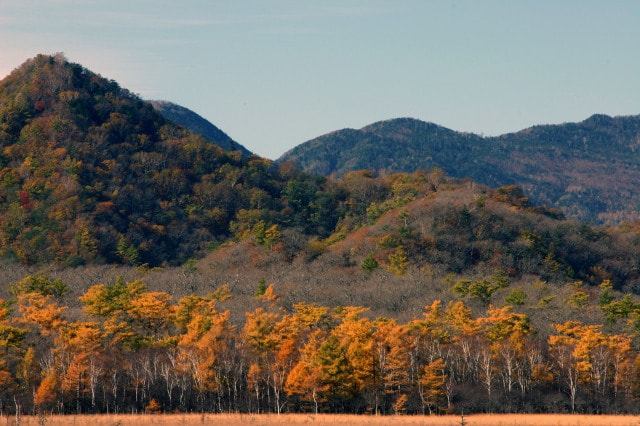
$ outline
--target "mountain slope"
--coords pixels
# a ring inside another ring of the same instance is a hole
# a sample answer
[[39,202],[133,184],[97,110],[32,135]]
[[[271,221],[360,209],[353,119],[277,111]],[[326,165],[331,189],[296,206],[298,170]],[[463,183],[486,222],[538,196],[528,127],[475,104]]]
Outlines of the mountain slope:
[[485,142],[481,137],[471,134],[462,134],[434,124],[408,118],[402,118],[374,123],[359,130],[349,129],[340,130],[317,138],[300,145],[285,153],[278,161],[293,161],[303,169],[313,173],[341,177],[350,171],[362,169],[387,170],[410,172],[423,168],[434,167],[446,162],[464,165],[470,154],[470,150],[477,149],[477,145]]
[[358,169],[367,169],[410,172],[424,168],[440,167],[453,177],[469,177],[480,183],[495,186],[516,184],[522,186],[533,201],[560,208],[569,216],[598,223],[616,224],[624,220],[639,220],[640,195],[635,189],[640,183],[640,161],[636,155],[640,145],[640,116],[620,117],[595,115],[579,123],[538,126],[497,137],[486,137],[453,131],[434,124],[407,118],[379,122],[358,130],[347,129],[324,135],[300,145],[283,155],[278,161],[293,161],[306,171],[339,177]]
[[190,132],[202,135],[207,139],[219,145],[224,149],[229,151],[240,150],[245,155],[251,155],[251,152],[243,146],[234,141],[231,137],[207,120],[193,111],[187,108],[168,101],[158,100],[153,100],[148,102],[165,118],[188,129]]
[[[26,263],[61,262],[68,265],[98,262],[120,262],[151,265],[178,264],[235,235],[240,235],[261,220],[266,224],[295,223],[304,231],[328,235],[337,220],[333,200],[318,202],[314,199],[325,192],[325,179],[287,170],[285,175],[268,160],[229,151],[166,120],[150,105],[117,84],[65,59],[62,55],[50,56],[41,55],[28,61],[0,82],[0,256]],[[288,185],[304,187],[307,193],[286,192]]]

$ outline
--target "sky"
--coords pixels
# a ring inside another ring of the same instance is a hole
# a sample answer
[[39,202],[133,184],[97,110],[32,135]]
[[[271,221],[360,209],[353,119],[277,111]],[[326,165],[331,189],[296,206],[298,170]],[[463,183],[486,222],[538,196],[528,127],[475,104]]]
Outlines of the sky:
[[145,99],[169,100],[197,112],[254,153],[274,160],[296,145],[338,129],[360,127],[382,120],[409,116],[457,130],[492,136],[516,131],[538,124],[555,124],[580,121],[596,113],[612,115],[640,115],[640,0],[452,0],[169,0],[0,0],[0,79],[34,55],[63,52],[67,59],[116,82]]

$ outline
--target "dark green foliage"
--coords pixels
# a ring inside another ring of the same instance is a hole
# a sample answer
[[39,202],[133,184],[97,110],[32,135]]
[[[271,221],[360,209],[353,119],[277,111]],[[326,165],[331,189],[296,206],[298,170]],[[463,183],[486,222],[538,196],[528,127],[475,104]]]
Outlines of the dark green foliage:
[[261,296],[265,294],[267,288],[266,281],[264,277],[262,277],[259,282],[255,294],[255,296]]
[[513,290],[505,300],[508,304],[519,306],[524,305],[526,301],[527,297],[526,293],[520,288],[518,288]]
[[374,253],[370,253],[364,260],[361,266],[363,270],[371,271],[377,268],[378,268],[379,265],[375,258],[375,254]]
[[461,296],[467,296],[471,298],[478,299],[484,306],[488,306],[490,304],[493,294],[505,285],[495,281],[496,280],[483,279],[481,280],[460,280],[453,286],[453,290]]
[[628,319],[634,312],[640,315],[640,304],[635,304],[630,295],[628,294],[618,301],[613,300],[605,304],[601,304],[600,307],[607,322],[615,322],[619,319]]
[[14,296],[18,296],[22,294],[33,293],[38,293],[46,296],[50,295],[61,299],[68,291],[67,285],[61,279],[53,279],[45,275],[39,276],[31,275],[26,277],[10,286],[10,291]]

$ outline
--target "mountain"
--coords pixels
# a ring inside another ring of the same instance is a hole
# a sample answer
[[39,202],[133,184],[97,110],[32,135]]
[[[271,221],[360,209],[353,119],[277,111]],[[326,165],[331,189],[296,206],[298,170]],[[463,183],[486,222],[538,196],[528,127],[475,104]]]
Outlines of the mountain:
[[252,153],[242,145],[236,142],[229,136],[209,121],[204,118],[193,111],[187,108],[168,101],[160,100],[153,100],[148,102],[166,119],[184,127],[192,133],[199,134],[203,136],[210,141],[216,143],[226,150],[230,151],[239,150],[245,155],[251,155]]
[[491,186],[520,185],[533,202],[559,208],[569,216],[601,224],[616,224],[640,219],[640,194],[636,189],[640,183],[640,159],[637,155],[640,145],[640,116],[614,117],[595,115],[579,123],[535,126],[518,132],[494,137],[482,137],[476,134],[457,132],[431,123],[405,118],[378,122],[358,130],[346,129],[330,133],[301,144],[283,155],[278,162],[292,161],[306,171],[339,178],[352,170],[367,169],[389,172],[411,172],[421,169],[440,167],[451,177],[470,177],[477,182]]
[[[490,188],[471,179],[448,177],[440,167],[398,173],[357,170],[335,180],[302,172],[291,162],[280,163],[226,149],[164,118],[151,105],[120,86],[59,55],[31,58],[0,83],[0,284],[1,400],[14,400],[16,410],[49,412],[178,411],[290,412],[311,410],[320,403],[323,412],[425,413],[426,394],[438,389],[441,409],[461,412],[518,411],[638,412],[635,390],[640,388],[640,222],[605,228],[567,218],[556,209],[533,204],[518,185]],[[379,123],[363,129],[380,163],[418,134],[429,141],[430,151],[413,150],[413,156],[431,155],[430,162],[447,161],[471,171],[482,166],[496,180],[511,170],[497,152],[510,151],[512,160],[533,169],[553,156],[571,163],[573,157],[555,148],[557,128],[537,127],[505,139],[465,135],[428,123],[405,119]],[[619,120],[597,115],[567,131],[564,139],[581,158],[624,163],[626,150],[614,157],[608,145],[634,130],[633,122],[621,130]],[[357,149],[360,131],[342,131],[342,144]],[[395,144],[382,154],[376,151],[388,128]],[[140,398],[141,371],[146,397]],[[526,145],[535,139],[541,147]]]
[[28,263],[58,262],[67,265],[101,262],[122,262],[139,265],[181,264],[191,257],[202,255],[206,249],[245,232],[258,222],[296,225],[303,231],[325,236],[331,232],[338,218],[333,200],[323,195],[328,190],[326,179],[275,166],[270,160],[229,151],[167,120],[150,105],[119,85],[57,54],[53,56],[41,55],[29,60],[0,82],[0,256]]
[[[617,287],[638,293],[636,227],[629,225],[605,231],[565,218],[559,211],[532,203],[517,185],[492,188],[468,179],[453,178],[436,168],[408,173],[385,173],[382,177],[365,170],[349,173],[338,181],[300,171],[289,163],[276,164],[270,160],[225,149],[165,119],[151,105],[118,85],[59,55],[41,55],[26,62],[0,83],[0,257],[23,264],[71,266],[105,264],[164,266],[181,265],[206,256],[223,256],[216,261],[223,274],[232,276],[268,265],[267,272],[280,276],[291,268],[304,274],[287,276],[286,281],[295,283],[323,280],[332,272],[337,277],[372,254],[382,263],[388,263],[389,250],[402,246],[411,264],[420,270],[439,270],[441,280],[449,273],[478,276],[500,268],[516,277],[531,275],[599,284],[606,276]],[[462,134],[428,123],[405,119],[378,123],[359,132],[370,135],[372,150],[390,131],[397,143],[375,161],[381,161],[418,134],[429,139],[434,164],[444,161],[465,166],[469,172],[484,165],[474,161],[484,150],[503,151],[500,140]],[[322,259],[315,279],[308,276],[312,263]],[[342,131],[345,146],[359,131]],[[494,177],[505,173],[494,158]],[[539,140],[545,140],[544,128],[533,130]],[[243,259],[236,269],[219,266]],[[256,250],[263,254],[254,258],[248,254]],[[415,148],[413,157],[426,155]],[[244,247],[240,253],[228,247]],[[600,124],[585,122],[586,127]]]
[[473,134],[462,134],[434,124],[408,118],[402,118],[374,123],[359,130],[345,129],[324,135],[304,143],[283,154],[277,161],[281,162],[292,161],[306,171],[339,178],[351,171],[363,169],[408,172],[440,166],[443,162],[465,165],[471,150],[477,149],[484,142],[483,138]]

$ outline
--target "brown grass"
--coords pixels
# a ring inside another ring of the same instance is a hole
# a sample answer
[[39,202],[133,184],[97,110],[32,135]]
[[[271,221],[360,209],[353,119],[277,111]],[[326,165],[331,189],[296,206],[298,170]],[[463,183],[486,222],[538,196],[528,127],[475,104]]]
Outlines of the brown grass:
[[[44,425],[48,426],[77,425],[104,426],[129,426],[152,425],[174,426],[207,425],[239,426],[249,425],[259,426],[294,425],[345,425],[380,426],[384,425],[473,426],[634,426],[640,426],[640,416],[586,415],[525,414],[499,415],[480,414],[460,416],[376,416],[291,414],[276,415],[224,414],[174,414],[170,415],[84,415],[50,416],[39,418],[35,416],[22,416],[20,425],[29,426]],[[5,417],[0,424],[16,425],[16,417]]]

